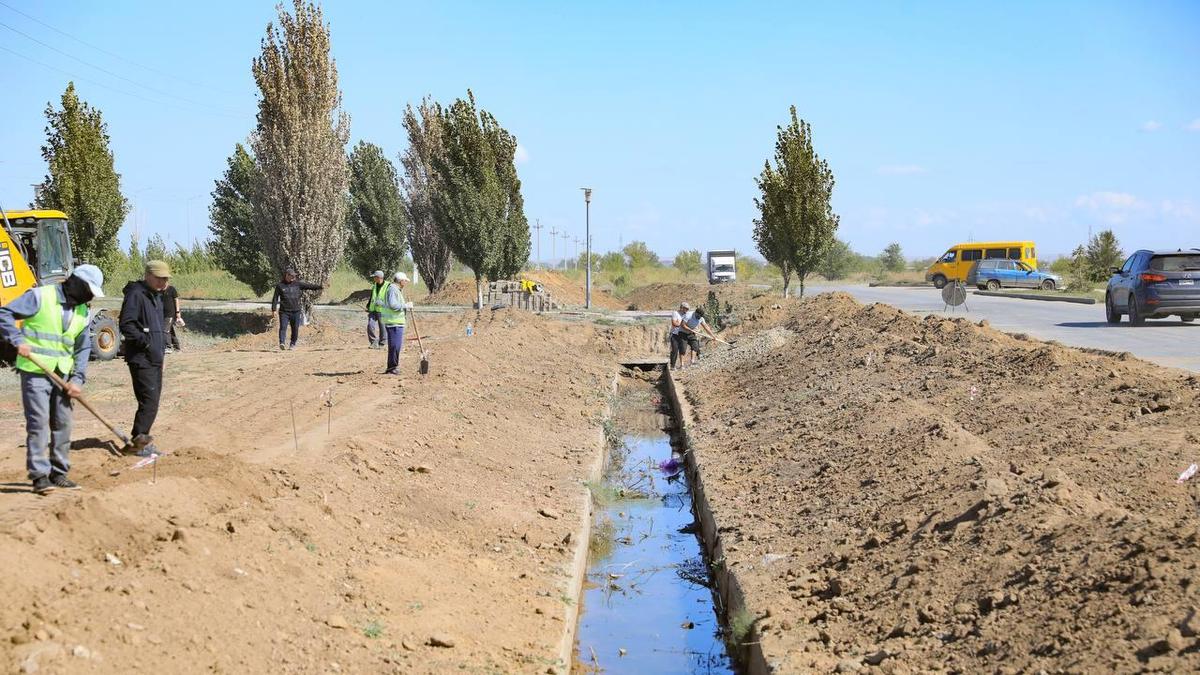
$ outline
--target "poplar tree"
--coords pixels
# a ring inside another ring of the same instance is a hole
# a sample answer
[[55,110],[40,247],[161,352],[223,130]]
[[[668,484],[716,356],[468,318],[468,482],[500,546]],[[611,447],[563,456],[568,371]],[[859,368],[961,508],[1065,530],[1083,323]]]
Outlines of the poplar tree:
[[774,164],[768,158],[757,181],[761,195],[754,201],[761,215],[754,222],[754,238],[761,254],[770,262],[780,267],[784,278],[784,297],[788,294],[791,275],[796,273],[803,297],[805,279],[820,263],[827,248],[833,242],[840,218],[832,211],[831,200],[835,180],[827,162],[819,157],[813,148],[811,126],[799,118],[793,105],[790,109],[791,120],[787,127],[778,127]]
[[113,267],[121,257],[116,236],[130,209],[120,189],[120,175],[116,172],[106,125],[99,110],[92,107],[78,97],[73,82],[69,82],[61,98],[61,109],[48,104],[45,110],[47,139],[40,152],[48,166],[47,176],[35,189],[34,205],[38,208],[62,210],[67,216],[74,255],[84,261],[100,264],[109,274],[117,271]]
[[441,116],[443,151],[433,156],[437,188],[432,194],[433,211],[439,231],[455,257],[473,271],[476,283],[477,306],[482,306],[482,284],[485,276],[494,279],[513,274],[526,263],[529,251],[529,228],[524,213],[515,164],[516,138],[500,126],[496,118],[485,110],[477,110],[474,94],[468,91],[468,99],[457,99]]
[[209,210],[210,218],[210,231],[214,237],[210,246],[211,253],[218,266],[232,274],[236,279],[249,286],[256,295],[261,295],[271,288],[276,279],[276,272],[263,250],[263,246],[255,228],[253,194],[260,177],[255,160],[239,142],[233,153],[227,160],[227,168],[222,178],[216,181]]
[[[259,57],[253,60],[252,73],[260,91],[256,129],[250,142],[260,172],[253,198],[256,231],[275,270],[294,268],[302,279],[327,284],[347,242],[346,212],[349,177],[345,148],[349,135],[349,116],[342,110],[336,65],[330,54],[330,30],[319,7],[303,0],[293,0],[294,15],[278,5],[278,27],[269,23]],[[305,314],[311,310],[312,297],[304,294]]]
[[346,256],[352,268],[364,277],[370,276],[374,270],[383,270],[389,276],[398,270],[407,249],[408,229],[407,217],[401,201],[396,171],[379,146],[361,140],[354,148],[350,156],[350,206],[348,214],[349,239]]
[[409,239],[414,263],[430,292],[435,292],[444,285],[451,269],[451,252],[437,226],[432,203],[433,193],[438,187],[434,171],[434,157],[442,152],[441,107],[425,97],[415,111],[411,104],[407,106],[403,118],[403,125],[408,135],[409,146],[400,157],[404,172],[401,181],[403,189],[402,200],[409,226]]

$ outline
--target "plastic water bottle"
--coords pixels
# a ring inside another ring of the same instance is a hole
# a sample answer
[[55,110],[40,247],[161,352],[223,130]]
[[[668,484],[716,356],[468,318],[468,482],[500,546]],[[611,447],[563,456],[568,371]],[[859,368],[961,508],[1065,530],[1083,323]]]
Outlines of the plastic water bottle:
[[466,336],[469,337],[473,336],[473,324],[469,322],[466,327]]

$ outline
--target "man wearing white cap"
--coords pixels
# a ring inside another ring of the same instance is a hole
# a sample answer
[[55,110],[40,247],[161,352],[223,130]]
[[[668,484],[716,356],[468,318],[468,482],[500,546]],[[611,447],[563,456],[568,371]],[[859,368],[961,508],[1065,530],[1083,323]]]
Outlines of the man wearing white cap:
[[385,281],[386,277],[384,271],[378,270],[372,274],[373,285],[366,309],[368,314],[367,333],[370,348],[383,348],[386,338],[386,329],[382,326],[381,311],[386,303],[386,297],[390,285]]
[[689,302],[681,302],[678,310],[672,313],[671,320],[671,326],[669,334],[670,352],[670,367],[674,369],[678,360],[679,366],[683,366],[683,357],[686,353],[687,344],[682,326],[686,320],[690,318],[692,313]]
[[[0,338],[14,345],[18,351],[15,366],[20,373],[22,397],[26,423],[27,472],[36,494],[47,494],[56,488],[73,489],[80,487],[68,478],[70,439],[72,428],[73,399],[81,394],[92,344],[88,326],[88,303],[95,298],[102,298],[103,273],[95,265],[79,265],[62,284],[45,285],[31,289],[0,309]],[[68,384],[66,391],[58,387],[32,358],[59,374]],[[15,323],[19,320],[24,322],[19,329]]]
[[412,306],[404,299],[403,290],[410,281],[404,272],[398,272],[394,275],[393,283],[389,284],[383,305],[380,309],[381,320],[387,335],[388,349],[386,374],[393,375],[399,375],[398,369],[400,354],[403,345],[406,310]]

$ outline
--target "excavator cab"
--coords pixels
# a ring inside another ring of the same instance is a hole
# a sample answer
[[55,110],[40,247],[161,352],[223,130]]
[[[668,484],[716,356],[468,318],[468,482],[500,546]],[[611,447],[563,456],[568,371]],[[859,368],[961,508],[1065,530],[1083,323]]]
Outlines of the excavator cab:
[[[52,210],[6,211],[0,210],[0,306],[5,305],[35,286],[62,282],[70,275],[77,261],[73,257],[67,218],[63,212]],[[120,348],[120,338],[116,320],[103,309],[92,307],[89,316],[89,329],[93,340],[92,359],[110,360],[116,356]]]

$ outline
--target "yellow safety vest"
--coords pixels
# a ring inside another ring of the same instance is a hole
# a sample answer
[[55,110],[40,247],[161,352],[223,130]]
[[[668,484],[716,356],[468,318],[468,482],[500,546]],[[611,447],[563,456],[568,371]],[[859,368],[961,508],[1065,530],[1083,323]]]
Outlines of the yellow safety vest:
[[386,305],[386,296],[389,285],[387,284],[373,286],[370,302],[370,311],[381,312]]
[[[379,311],[381,320],[384,326],[401,326],[405,325],[405,310],[393,310],[389,308],[386,299],[386,291],[382,300],[379,305]],[[406,302],[402,292],[397,286],[397,290],[399,297],[399,301],[402,307]],[[389,288],[396,284],[389,284]]]
[[[42,363],[66,377],[72,372],[74,365],[74,345],[77,337],[87,328],[88,310],[87,305],[76,305],[69,327],[63,331],[63,307],[58,298],[58,287],[54,285],[38,287],[40,298],[39,312],[23,321],[21,331],[24,338]],[[25,357],[18,356],[15,363],[16,369],[31,373],[43,373],[42,369]]]

